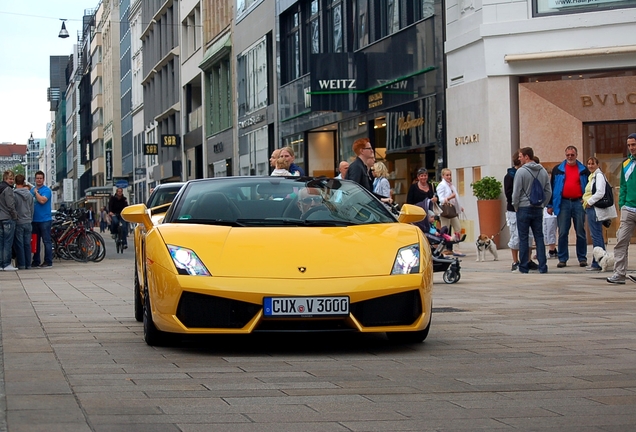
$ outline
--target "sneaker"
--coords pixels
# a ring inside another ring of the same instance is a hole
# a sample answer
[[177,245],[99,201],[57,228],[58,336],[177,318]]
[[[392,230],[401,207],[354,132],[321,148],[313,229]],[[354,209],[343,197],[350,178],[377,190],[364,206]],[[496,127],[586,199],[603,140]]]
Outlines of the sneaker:
[[123,249],[127,249],[129,247],[127,245],[123,245]]
[[635,284],[636,282],[636,276],[632,275],[627,275],[627,278],[631,280],[630,281],[634,282]]
[[538,264],[531,260],[530,260],[528,264],[528,269],[531,270],[538,270],[539,268]]
[[587,267],[588,265],[587,261],[580,261],[579,264],[580,267]]
[[558,268],[562,268],[566,267],[567,263],[566,265],[566,262],[564,262],[560,261],[557,265]]
[[601,271],[601,267],[595,266],[588,266],[586,269],[586,271]]
[[52,268],[52,264],[49,264],[43,263],[38,267],[44,269]]
[[519,263],[520,262],[513,262],[511,268],[511,272],[516,272],[518,271]]
[[[606,280],[608,283],[617,284],[625,284],[625,278],[615,273],[616,274],[614,274],[606,279]],[[631,277],[630,280],[632,280]]]
[[17,271],[18,269],[12,265],[11,264],[7,266],[2,270],[7,271]]
[[557,257],[557,250],[549,250],[548,253],[548,258],[551,259],[556,259]]

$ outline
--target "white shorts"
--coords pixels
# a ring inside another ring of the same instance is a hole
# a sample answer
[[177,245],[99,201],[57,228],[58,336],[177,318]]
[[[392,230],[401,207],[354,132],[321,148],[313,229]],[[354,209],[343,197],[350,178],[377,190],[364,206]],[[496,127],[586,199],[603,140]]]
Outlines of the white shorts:
[[[518,250],[519,248],[519,238],[517,224],[516,212],[506,211],[506,223],[509,228],[510,238],[507,246],[511,249]],[[533,237],[532,230],[529,230],[529,245],[532,246],[533,242]]]

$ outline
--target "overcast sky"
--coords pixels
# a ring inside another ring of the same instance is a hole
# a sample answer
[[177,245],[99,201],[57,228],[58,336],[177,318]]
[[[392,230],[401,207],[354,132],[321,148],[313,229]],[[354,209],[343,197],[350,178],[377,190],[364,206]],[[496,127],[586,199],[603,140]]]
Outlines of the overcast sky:
[[[98,1],[72,0],[1,0],[0,8],[0,142],[26,144],[31,132],[35,138],[46,138],[46,126],[51,120],[50,106],[47,100],[47,89],[49,85],[49,57],[57,55],[69,56],[81,33],[82,19],[85,10],[97,8]],[[67,18],[66,25],[70,37],[65,39],[58,38],[62,22],[60,18]]]

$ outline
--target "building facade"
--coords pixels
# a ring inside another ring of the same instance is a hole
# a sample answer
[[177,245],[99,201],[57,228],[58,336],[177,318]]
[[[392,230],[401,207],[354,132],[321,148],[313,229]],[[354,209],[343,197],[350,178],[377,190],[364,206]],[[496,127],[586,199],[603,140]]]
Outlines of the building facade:
[[[501,180],[510,166],[512,153],[521,147],[531,146],[546,168],[550,169],[565,159],[564,150],[567,145],[577,146],[580,162],[585,163],[588,156],[597,156],[612,185],[619,185],[620,164],[626,153],[625,139],[628,134],[636,131],[636,96],[634,62],[636,51],[636,34],[630,30],[636,17],[632,2],[590,0],[583,2],[558,0],[488,1],[457,0],[446,2],[447,25],[446,29],[448,133],[447,143],[449,167],[453,169],[467,213],[476,233],[479,229],[476,206],[469,184],[484,176],[493,176]],[[616,221],[607,234],[613,238],[616,228]],[[500,244],[506,244],[508,233],[504,230]]]
[[141,3],[141,15],[144,28],[141,35],[143,64],[143,105],[145,138],[144,149],[146,155],[157,156],[157,164],[152,167],[152,172],[149,176],[150,184],[181,180],[183,172],[181,133],[181,78],[179,36],[180,32],[179,11],[179,3],[172,0],[148,0]]
[[297,161],[309,175],[333,175],[340,160],[353,161],[352,143],[359,138],[368,137],[375,150],[376,158],[388,166],[395,201],[405,203],[407,191],[419,168],[428,167],[433,176],[444,160],[443,144],[445,131],[444,68],[442,49],[443,15],[440,1],[415,2],[402,0],[388,2],[371,0],[353,2],[318,0],[277,0],[277,13],[280,48],[277,53],[280,66],[279,85],[279,143],[294,149]]

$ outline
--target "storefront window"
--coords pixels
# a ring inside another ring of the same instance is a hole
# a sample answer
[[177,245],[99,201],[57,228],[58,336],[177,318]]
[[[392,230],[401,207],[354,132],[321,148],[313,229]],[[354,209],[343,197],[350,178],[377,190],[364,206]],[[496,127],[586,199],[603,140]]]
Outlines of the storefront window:
[[626,8],[636,6],[636,0],[621,0],[617,1],[613,0],[534,0],[534,9],[535,15],[560,14],[565,14],[589,12],[607,9]]
[[255,175],[269,175],[268,131],[267,126],[247,133],[239,137],[239,173],[244,176]]

